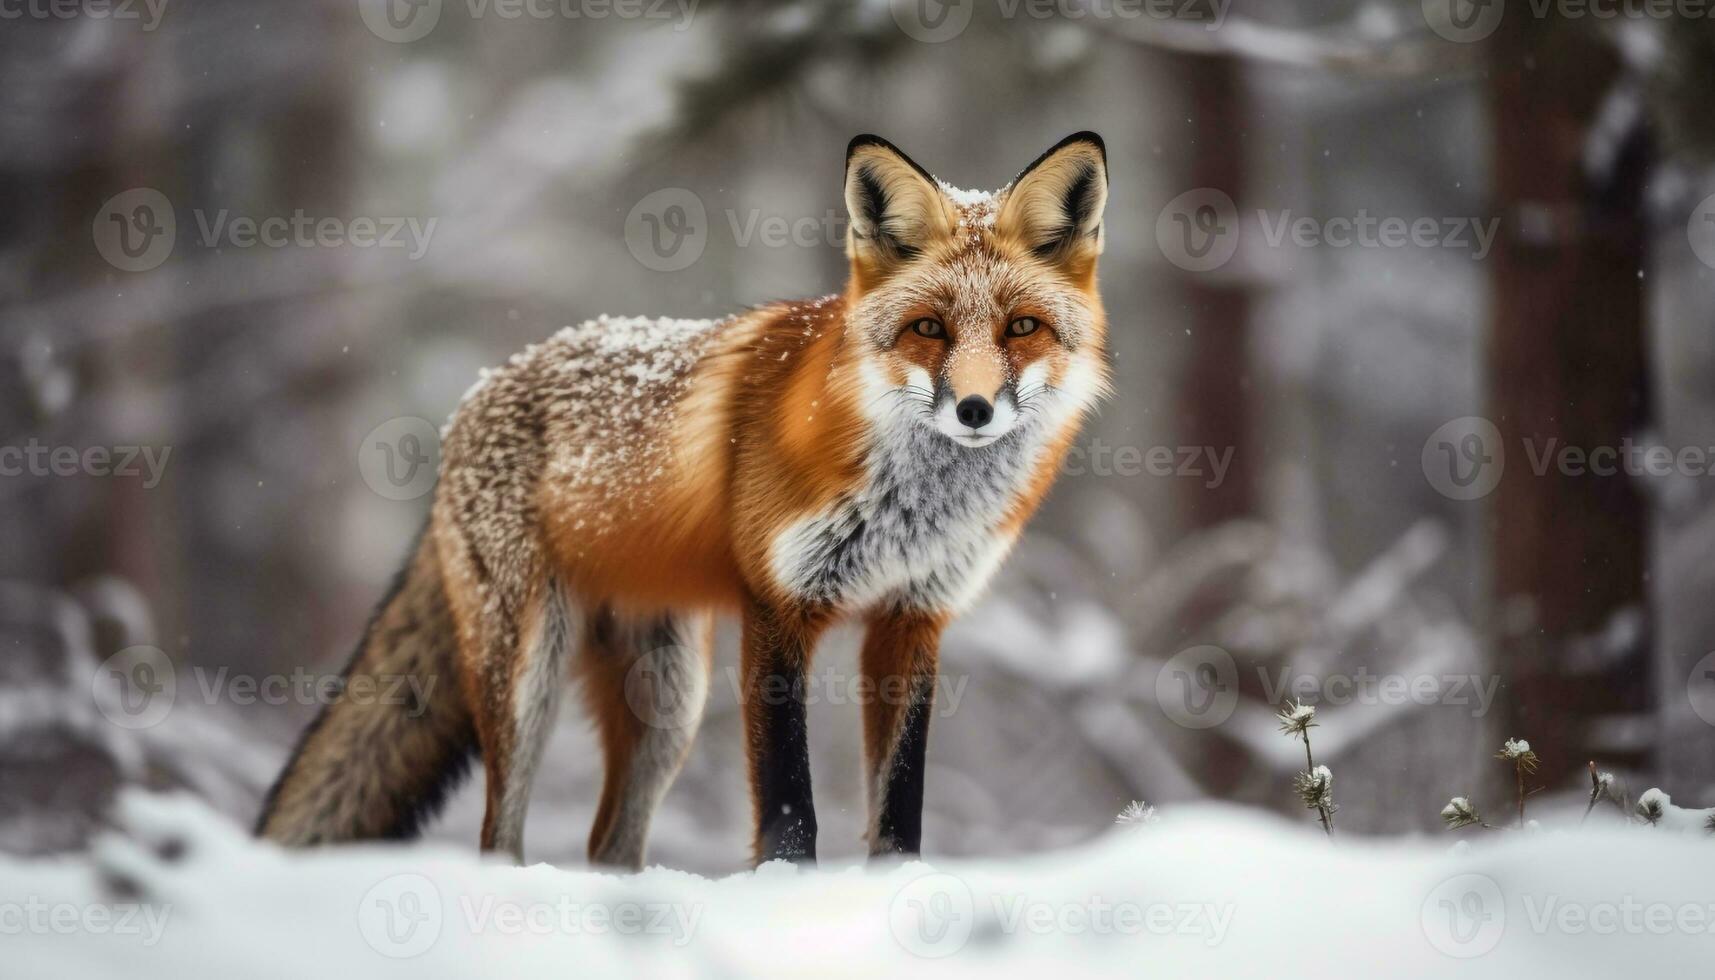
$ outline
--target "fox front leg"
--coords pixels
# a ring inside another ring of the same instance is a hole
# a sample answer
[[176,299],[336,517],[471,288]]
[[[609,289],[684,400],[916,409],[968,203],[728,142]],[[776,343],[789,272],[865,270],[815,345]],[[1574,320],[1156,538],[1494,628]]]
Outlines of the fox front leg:
[[813,617],[784,611],[753,602],[744,615],[742,662],[742,707],[755,818],[754,863],[778,859],[814,864],[816,857],[817,824],[813,804],[807,738],[806,672],[815,641],[823,625]]
[[941,623],[937,618],[905,613],[887,613],[871,619],[861,655],[864,741],[869,812],[868,838],[871,856],[920,853],[927,734],[935,693]]

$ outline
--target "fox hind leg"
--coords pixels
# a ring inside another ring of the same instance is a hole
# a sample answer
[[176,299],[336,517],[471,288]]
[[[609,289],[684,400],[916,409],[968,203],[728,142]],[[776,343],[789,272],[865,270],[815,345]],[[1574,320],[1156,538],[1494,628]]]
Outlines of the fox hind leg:
[[566,678],[567,653],[576,639],[573,633],[579,623],[562,592],[550,581],[530,605],[517,628],[499,616],[489,616],[483,694],[478,700],[477,729],[487,781],[486,809],[481,838],[482,849],[506,852],[522,864],[524,823],[531,789],[546,741],[553,727]]
[[584,629],[584,647],[578,663],[590,712],[595,720],[604,755],[604,786],[588,844],[591,863],[636,870],[643,867],[649,827],[654,813],[685,760],[701,720],[708,692],[713,621],[704,614],[621,615],[607,608],[590,615]]

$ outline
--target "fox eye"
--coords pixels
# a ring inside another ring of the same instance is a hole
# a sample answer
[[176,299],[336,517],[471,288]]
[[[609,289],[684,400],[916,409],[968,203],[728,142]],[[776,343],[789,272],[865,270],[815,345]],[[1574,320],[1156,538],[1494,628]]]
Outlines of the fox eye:
[[946,328],[940,321],[930,318],[923,318],[915,321],[911,324],[912,331],[918,335],[926,338],[941,339],[946,337]]
[[1036,332],[1040,325],[1039,321],[1033,317],[1020,317],[1012,320],[1007,327],[1006,335],[1010,337],[1024,337]]

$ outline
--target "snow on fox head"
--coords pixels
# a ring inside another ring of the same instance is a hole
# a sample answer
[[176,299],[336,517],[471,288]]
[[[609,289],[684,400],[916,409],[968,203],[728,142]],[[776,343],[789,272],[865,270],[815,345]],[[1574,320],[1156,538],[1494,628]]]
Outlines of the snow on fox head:
[[980,449],[1021,428],[1040,424],[1056,430],[1088,408],[1107,386],[1106,320],[1096,288],[1096,261],[1103,248],[1103,217],[1107,188],[1105,149],[1099,136],[1086,132],[1066,138],[1029,165],[1011,184],[994,194],[965,192],[939,182],[892,145],[875,136],[859,136],[848,146],[845,194],[850,220],[846,249],[852,262],[849,326],[864,353],[869,387],[881,389],[911,409],[915,420],[963,446]]

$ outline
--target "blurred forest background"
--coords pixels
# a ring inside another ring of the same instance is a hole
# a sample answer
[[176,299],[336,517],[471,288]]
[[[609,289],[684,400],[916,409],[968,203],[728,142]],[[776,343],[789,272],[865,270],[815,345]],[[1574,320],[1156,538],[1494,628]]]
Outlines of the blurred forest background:
[[[1060,136],[1087,127],[1107,138],[1112,181],[1104,272],[1119,390],[1082,438],[1088,464],[1065,477],[985,602],[950,633],[930,754],[925,849],[942,854],[1033,852],[1097,834],[1126,802],[1225,798],[1303,815],[1287,790],[1300,750],[1274,730],[1280,676],[1311,678],[1308,700],[1335,693],[1327,677],[1498,681],[1492,705],[1454,696],[1324,700],[1316,752],[1335,772],[1342,833],[1431,832],[1449,795],[1471,794],[1504,811],[1509,770],[1490,758],[1506,736],[1527,737],[1543,760],[1544,802],[1580,800],[1586,759],[1693,806],[1715,801],[1715,492],[1705,470],[1654,474],[1535,473],[1523,445],[1715,447],[1715,238],[1699,237],[1711,207],[1715,30],[1708,18],[1591,4],[1619,15],[1574,17],[1514,0],[1496,24],[1465,0],[1179,3],[999,0],[655,4],[486,0],[167,0],[124,17],[91,0],[58,17],[42,3],[0,21],[0,447],[146,447],[169,452],[158,478],[13,468],[0,478],[0,849],[38,853],[80,846],[118,783],[189,787],[246,823],[313,705],[246,702],[230,679],[339,670],[429,502],[375,478],[378,429],[406,459],[425,448],[396,434],[438,428],[481,368],[565,325],[605,312],[715,317],[770,298],[832,293],[843,279],[841,159],[853,133],[879,132],[953,185],[997,188]],[[728,631],[699,745],[657,822],[654,860],[699,871],[742,867],[749,830]],[[526,845],[530,859],[579,864],[600,777],[580,704],[570,697],[535,794]],[[832,690],[811,716],[824,862],[862,854],[857,711]],[[1274,240],[1275,221],[1365,216],[1493,222],[1494,240],[1395,245]],[[1232,657],[1230,718],[1194,728],[1161,697],[1173,657],[1205,644]],[[1474,497],[1431,473],[1445,424],[1472,415],[1493,423],[1507,454],[1491,491]],[[137,645],[163,650],[179,685],[169,713],[135,727],[113,722],[123,680],[97,665]],[[250,245],[229,220],[296,215],[334,219],[336,235]],[[1153,447],[1232,450],[1223,478],[1139,466]],[[481,793],[469,786],[432,834],[475,845]],[[423,248],[362,245],[362,221],[415,220]],[[1179,221],[1230,232],[1213,264],[1172,245]],[[821,652],[818,671],[850,671],[856,635],[844,630]],[[1212,188],[1235,210],[1174,204]]]

